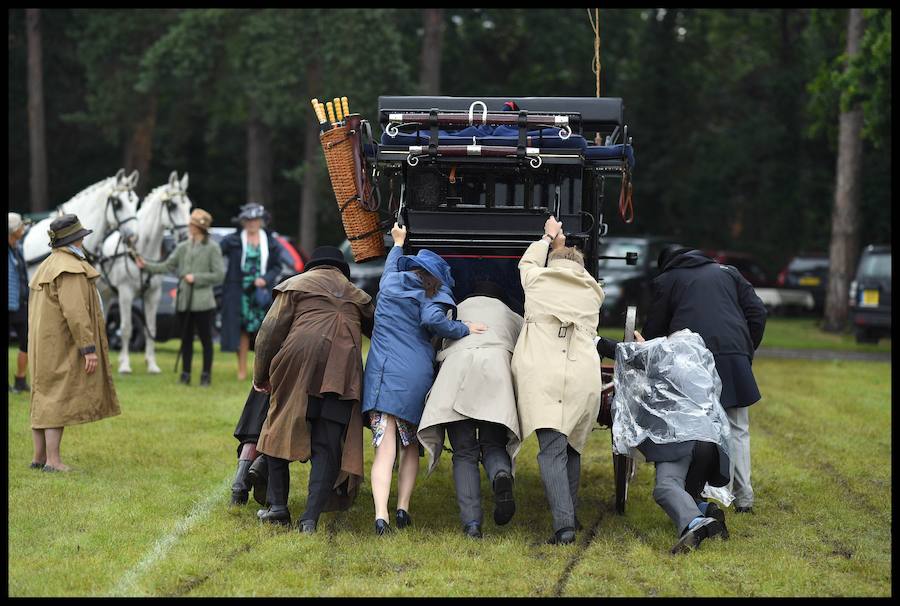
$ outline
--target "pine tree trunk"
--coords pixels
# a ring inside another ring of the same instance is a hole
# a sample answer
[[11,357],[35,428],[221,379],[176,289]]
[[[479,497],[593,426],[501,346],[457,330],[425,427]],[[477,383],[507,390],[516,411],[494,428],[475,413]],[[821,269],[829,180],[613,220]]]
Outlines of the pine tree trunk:
[[247,131],[247,200],[261,204],[269,208],[272,202],[272,135],[271,130],[260,118],[255,101],[251,99]]
[[145,100],[143,115],[134,126],[132,133],[126,145],[123,164],[128,175],[134,170],[139,170],[139,179],[135,190],[138,195],[142,197],[150,190],[149,174],[153,155],[153,137],[157,118],[158,96],[155,91],[151,91]]
[[303,181],[301,194],[302,198],[300,212],[300,243],[307,253],[311,254],[317,244],[316,239],[316,226],[318,202],[317,198],[318,182],[318,161],[322,153],[319,138],[319,131],[311,122],[307,127],[304,137],[304,164]]
[[[847,324],[849,307],[848,296],[849,283],[854,273],[859,249],[858,218],[861,194],[863,112],[858,104],[841,113],[839,120],[839,135],[835,197],[832,219],[832,228],[829,254],[830,266],[825,305],[823,330],[841,332]],[[858,54],[864,28],[861,8],[849,9],[847,44],[847,54],[851,57]]]
[[420,94],[425,95],[440,95],[442,49],[444,30],[444,10],[439,8],[423,9],[423,15],[424,33],[423,38],[420,70]]
[[43,89],[42,50],[42,39],[40,19],[40,9],[26,9],[27,64],[28,112],[30,163],[30,200],[31,212],[42,212],[48,209],[47,159]]
[[[322,157],[322,153],[319,138],[319,129],[314,126],[314,121],[309,119],[304,136],[304,163],[299,220],[299,241],[301,246],[307,254],[311,254],[317,245],[316,238],[318,198],[317,194],[319,181],[318,163]],[[315,91],[319,89],[320,83],[320,67],[317,59],[312,59],[307,67],[307,82],[308,90]]]

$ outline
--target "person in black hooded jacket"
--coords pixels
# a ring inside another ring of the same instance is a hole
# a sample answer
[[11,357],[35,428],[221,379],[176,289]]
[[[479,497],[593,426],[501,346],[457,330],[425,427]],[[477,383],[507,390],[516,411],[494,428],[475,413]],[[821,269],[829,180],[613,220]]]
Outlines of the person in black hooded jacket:
[[[667,336],[686,327],[702,337],[706,346],[714,355],[716,368],[722,382],[721,403],[729,418],[731,433],[729,445],[731,467],[731,489],[735,498],[735,512],[752,513],[754,496],[750,480],[749,406],[762,398],[751,369],[754,353],[762,341],[767,315],[766,308],[748,281],[732,266],[720,264],[695,249],[672,245],[661,251],[658,259],[659,275],[653,280],[651,304],[642,333],[645,339]],[[602,356],[614,358],[615,341],[600,337],[596,347]]]

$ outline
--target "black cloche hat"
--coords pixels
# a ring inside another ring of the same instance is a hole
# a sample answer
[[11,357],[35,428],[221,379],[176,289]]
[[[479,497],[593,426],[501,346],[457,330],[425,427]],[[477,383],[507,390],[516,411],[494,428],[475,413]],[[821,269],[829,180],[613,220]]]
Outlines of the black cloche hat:
[[305,270],[311,269],[318,266],[327,265],[339,268],[349,280],[351,278],[349,266],[346,261],[340,249],[333,246],[320,246],[314,250],[310,259],[305,266]]

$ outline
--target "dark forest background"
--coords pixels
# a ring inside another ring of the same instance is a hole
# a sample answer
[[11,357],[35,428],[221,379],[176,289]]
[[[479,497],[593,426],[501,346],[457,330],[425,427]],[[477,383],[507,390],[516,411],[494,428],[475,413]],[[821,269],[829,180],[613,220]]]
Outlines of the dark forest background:
[[[274,228],[297,239],[308,252],[317,244],[338,243],[344,237],[317,139],[317,124],[308,99],[349,96],[352,110],[374,119],[378,95],[431,94],[481,96],[594,96],[594,34],[585,9],[429,9],[425,10],[155,9],[149,10],[9,9],[9,208],[23,212],[48,210],[122,167],[141,170],[139,194],[165,182],[171,170],[190,173],[190,198],[225,226],[247,200],[261,201],[272,211]],[[664,233],[696,246],[751,252],[773,276],[793,254],[802,251],[828,251],[835,191],[839,113],[854,102],[865,111],[858,245],[890,241],[891,187],[890,9],[866,9],[861,56],[846,70],[847,9],[602,9],[599,14],[602,96],[622,97],[637,159],[634,181],[635,224],[628,226],[612,217],[609,235]],[[40,42],[42,79],[46,178],[32,185],[28,112],[29,26]]]

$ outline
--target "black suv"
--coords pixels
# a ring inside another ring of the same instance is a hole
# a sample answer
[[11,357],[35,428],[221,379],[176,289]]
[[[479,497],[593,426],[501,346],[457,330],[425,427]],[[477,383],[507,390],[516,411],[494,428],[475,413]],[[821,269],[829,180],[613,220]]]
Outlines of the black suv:
[[868,245],[862,252],[855,278],[851,284],[849,293],[851,318],[857,342],[862,343],[877,343],[880,338],[889,337],[891,333],[891,250],[889,245]]
[[639,324],[642,324],[650,305],[652,280],[658,275],[657,260],[661,249],[674,242],[671,238],[655,236],[645,237],[608,237],[603,240],[599,249],[599,256],[623,257],[630,252],[637,253],[637,265],[627,265],[624,260],[600,258],[598,262],[598,274],[605,296],[601,309],[601,326],[619,326],[623,323],[625,310],[628,305],[637,305]]

